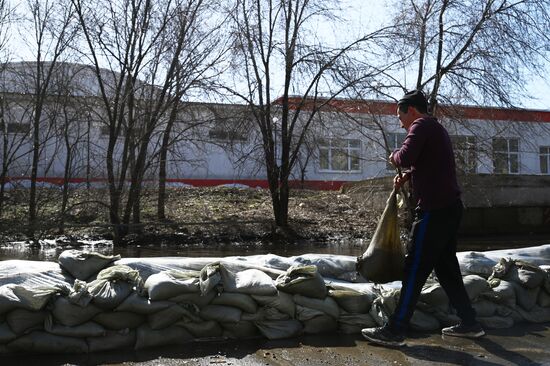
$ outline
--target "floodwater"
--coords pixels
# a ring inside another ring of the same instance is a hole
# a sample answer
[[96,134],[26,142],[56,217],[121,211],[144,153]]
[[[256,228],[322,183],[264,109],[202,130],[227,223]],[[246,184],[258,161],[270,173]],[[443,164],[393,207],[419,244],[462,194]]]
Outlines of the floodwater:
[[84,240],[70,245],[64,244],[60,245],[56,240],[41,240],[39,246],[34,246],[26,242],[18,242],[0,243],[0,260],[15,259],[49,261],[56,261],[59,255],[65,250],[72,249],[93,251],[108,255],[119,255],[123,258],[150,257],[216,257],[239,256],[266,254],[274,254],[287,257],[310,253],[358,256],[362,253],[361,248],[362,240],[336,240],[324,243],[305,241],[293,244],[255,243],[226,243],[215,245],[208,245],[200,243],[194,244],[181,244],[160,245],[153,243],[146,245],[130,245],[122,247],[114,247],[111,241],[88,241]]
[[[152,243],[145,245],[131,245],[120,247],[113,246],[112,242],[107,240],[82,240],[68,244],[65,238],[61,237],[56,239],[41,240],[39,245],[34,246],[27,242],[14,242],[0,243],[0,260],[17,259],[25,260],[56,261],[59,255],[65,250],[72,249],[93,251],[108,255],[119,255],[123,258],[150,257],[219,257],[257,255],[269,253],[287,257],[311,253],[356,256],[362,255],[362,244],[369,244],[362,239],[335,239],[324,242],[304,241],[292,244],[284,243],[271,243],[257,242],[247,243],[235,242],[231,243],[209,244],[198,243],[194,244],[164,244]],[[482,251],[527,247],[550,244],[550,235],[547,236],[463,238],[459,240],[458,251]]]

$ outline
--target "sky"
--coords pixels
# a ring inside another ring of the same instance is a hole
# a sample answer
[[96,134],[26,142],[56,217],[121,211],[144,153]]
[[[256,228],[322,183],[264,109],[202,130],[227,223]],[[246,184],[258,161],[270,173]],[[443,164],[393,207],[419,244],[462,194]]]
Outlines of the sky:
[[[336,2],[340,5],[342,11],[339,15],[347,20],[344,25],[332,26],[322,23],[318,25],[316,31],[321,39],[325,39],[329,42],[345,38],[352,39],[365,34],[375,29],[381,24],[388,19],[389,9],[388,7],[391,0],[341,0]],[[524,100],[520,102],[525,108],[536,109],[550,110],[550,76],[546,79],[534,78],[528,83],[528,90],[537,98],[533,100]],[[21,40],[21,34],[13,30],[10,39],[12,46],[16,48],[14,61],[23,59],[32,60],[33,56],[31,52],[31,48]],[[24,0],[12,0],[12,3],[17,4],[21,7],[24,5]],[[548,75],[550,75],[550,64],[548,65]],[[411,81],[415,78],[410,78]]]

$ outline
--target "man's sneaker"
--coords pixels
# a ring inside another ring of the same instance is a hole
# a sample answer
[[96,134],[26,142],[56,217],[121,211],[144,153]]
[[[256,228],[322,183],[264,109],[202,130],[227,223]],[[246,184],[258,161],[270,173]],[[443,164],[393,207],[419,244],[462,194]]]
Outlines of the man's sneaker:
[[385,346],[394,347],[400,347],[405,345],[404,336],[400,334],[395,333],[390,330],[388,326],[382,326],[384,327],[370,328],[366,328],[361,331],[363,337],[372,342],[376,344]]
[[486,334],[478,322],[472,325],[465,325],[459,322],[459,324],[449,327],[442,329],[442,334],[447,336],[451,336],[469,338],[477,338],[481,337]]

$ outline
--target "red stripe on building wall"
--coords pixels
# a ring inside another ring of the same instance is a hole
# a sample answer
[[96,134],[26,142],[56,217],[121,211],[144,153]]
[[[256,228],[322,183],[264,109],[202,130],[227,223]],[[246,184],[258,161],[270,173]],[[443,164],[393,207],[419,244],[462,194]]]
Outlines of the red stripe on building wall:
[[[176,178],[169,178],[166,183],[177,183],[189,185],[195,187],[211,187],[229,185],[241,185],[253,188],[268,188],[268,180],[240,179],[235,180],[231,179],[198,179]],[[299,180],[292,180],[288,182],[291,188],[298,189],[329,190],[339,190],[346,181],[332,181],[310,180],[301,181]],[[71,178],[68,183],[75,184],[98,183],[107,183],[107,179],[98,178],[94,178],[87,181],[85,178]],[[62,186],[64,182],[63,178],[59,177],[38,177],[36,182],[54,184],[52,185]],[[30,181],[30,177],[7,177],[5,182],[17,182]],[[144,181],[144,183],[157,183],[157,181]]]
[[[451,106],[441,105],[437,114],[441,117],[450,117],[481,120],[504,121],[541,122],[550,123],[550,111],[541,110],[513,109],[486,107],[460,106]],[[306,110],[312,110],[315,105],[322,106],[322,111],[333,111],[347,113],[355,113],[381,115],[389,115],[396,116],[396,103],[381,101],[358,100],[344,99],[334,99],[328,102],[324,99],[319,99],[315,102],[311,101],[307,101],[301,107]],[[297,110],[303,101],[300,97],[293,97],[289,99],[290,109]],[[274,101],[274,104],[281,104],[281,98]]]

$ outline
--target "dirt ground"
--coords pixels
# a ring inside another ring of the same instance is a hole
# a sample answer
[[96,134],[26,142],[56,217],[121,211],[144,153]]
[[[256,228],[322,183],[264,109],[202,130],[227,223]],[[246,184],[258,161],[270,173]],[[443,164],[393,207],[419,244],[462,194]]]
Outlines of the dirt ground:
[[[141,207],[141,221],[143,225],[135,228],[135,232],[126,238],[126,244],[136,244],[154,241],[165,244],[200,242],[204,243],[238,241],[242,242],[264,240],[281,239],[274,225],[271,201],[269,190],[219,187],[207,188],[169,188],[166,203],[166,220],[160,221],[156,218],[156,194],[155,190],[145,191]],[[296,239],[321,241],[342,238],[369,238],[372,234],[381,211],[373,209],[364,195],[345,194],[335,191],[292,190],[289,206],[290,226],[296,234]],[[59,237],[62,232],[68,242],[83,236],[107,239],[111,237],[106,207],[108,195],[105,190],[95,189],[89,190],[81,189],[72,191],[63,231],[59,230],[60,192],[54,189],[42,189],[39,193],[39,228],[36,233],[42,238]],[[25,239],[28,205],[25,190],[9,191],[0,223],[0,242]]]

